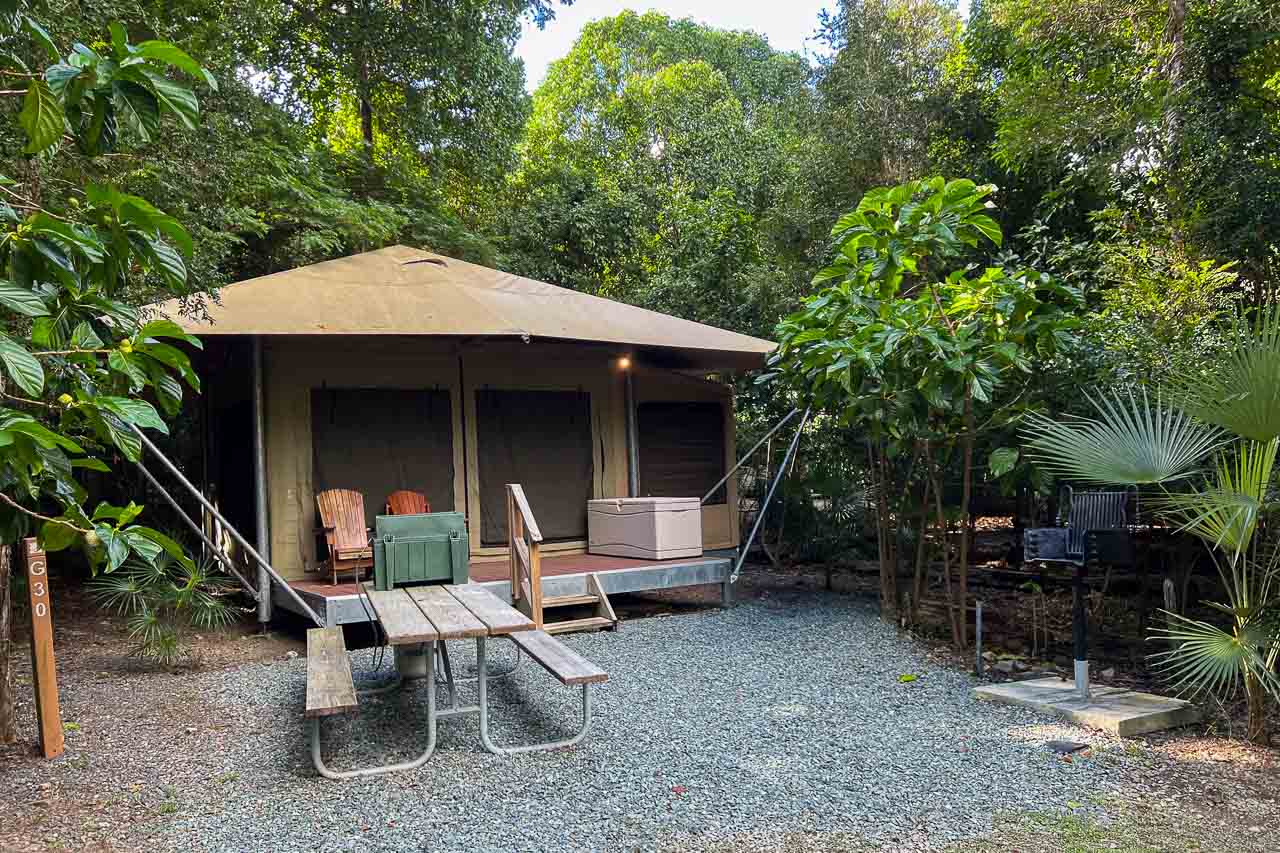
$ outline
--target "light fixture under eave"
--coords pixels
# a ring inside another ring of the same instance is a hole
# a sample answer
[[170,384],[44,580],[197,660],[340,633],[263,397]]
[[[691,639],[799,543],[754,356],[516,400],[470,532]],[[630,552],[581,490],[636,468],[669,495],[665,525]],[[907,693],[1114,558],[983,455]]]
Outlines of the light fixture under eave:
[[633,364],[630,356],[624,355],[618,358],[616,362],[618,368],[622,370],[629,370]]

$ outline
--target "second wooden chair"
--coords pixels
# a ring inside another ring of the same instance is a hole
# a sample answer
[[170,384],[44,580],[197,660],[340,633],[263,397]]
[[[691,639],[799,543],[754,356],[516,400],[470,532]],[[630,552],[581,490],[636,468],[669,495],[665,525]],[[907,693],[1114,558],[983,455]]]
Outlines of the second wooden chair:
[[386,501],[386,511],[388,515],[424,514],[431,512],[429,502],[423,493],[410,490],[399,490],[390,494]]

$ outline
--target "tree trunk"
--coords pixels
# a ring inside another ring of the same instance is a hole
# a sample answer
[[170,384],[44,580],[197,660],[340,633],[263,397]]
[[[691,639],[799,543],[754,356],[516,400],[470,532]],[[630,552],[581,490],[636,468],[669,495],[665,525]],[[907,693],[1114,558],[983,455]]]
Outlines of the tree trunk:
[[7,545],[0,545],[0,744],[13,744],[17,739],[14,690],[13,689],[11,644],[12,628],[11,576],[12,556],[12,547]]
[[[942,502],[942,491],[936,467],[931,457],[930,462],[930,477],[933,487],[937,521],[941,536],[943,564],[943,576],[947,607],[953,643],[958,646],[960,642],[959,628],[956,611],[950,564],[948,528]],[[961,614],[961,622],[964,614]]]
[[875,505],[879,577],[880,605],[881,617],[887,621],[893,621],[896,616],[896,600],[893,583],[896,559],[889,515],[888,494],[889,486],[886,459],[879,445],[867,440],[868,467],[871,474]]
[[973,407],[972,392],[968,391],[965,398],[965,433],[963,441],[963,470],[962,493],[960,512],[961,530],[958,577],[959,613],[959,648],[966,648],[968,644],[967,617],[967,596],[970,541],[971,537],[970,508],[972,490],[973,452],[976,436],[976,427]]
[[917,547],[910,606],[910,617],[912,625],[917,625],[919,621],[919,613],[920,601],[924,593],[926,572],[928,563],[927,558],[927,534],[929,501],[931,490],[931,482],[926,478],[921,497],[919,517]]
[[373,130],[373,110],[368,89],[368,65],[362,64],[360,74],[359,110],[361,127],[361,135],[366,152],[372,154],[374,141]]
[[1247,731],[1247,738],[1249,742],[1265,746],[1269,745],[1270,740],[1266,716],[1267,708],[1266,700],[1267,696],[1265,688],[1257,676],[1252,673],[1245,673],[1245,684],[1248,706]]

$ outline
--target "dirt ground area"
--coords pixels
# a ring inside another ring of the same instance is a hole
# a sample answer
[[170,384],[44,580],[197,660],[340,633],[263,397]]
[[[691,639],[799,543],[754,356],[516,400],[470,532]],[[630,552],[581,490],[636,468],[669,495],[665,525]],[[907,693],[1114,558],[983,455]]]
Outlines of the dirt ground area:
[[[0,851],[72,850],[119,851],[138,849],[118,840],[130,829],[165,821],[176,809],[177,790],[148,786],[143,772],[131,773],[133,763],[147,760],[130,754],[131,735],[141,729],[163,729],[177,756],[187,744],[215,742],[232,735],[235,720],[219,720],[219,713],[192,685],[192,676],[304,654],[301,624],[263,634],[250,621],[224,631],[192,636],[193,655],[183,667],[155,668],[132,658],[124,620],[104,614],[78,592],[65,586],[55,602],[56,645],[68,755],[48,765],[47,780],[34,786],[2,784],[8,774],[45,763],[36,753],[28,652],[20,637],[17,652],[20,743],[0,751]],[[1008,813],[999,817],[995,834],[945,849],[969,851],[1146,850],[1276,850],[1280,835],[1280,750],[1253,747],[1226,736],[1225,714],[1199,727],[1126,740],[1125,751],[1139,761],[1124,795],[1071,805],[1058,815]],[[668,849],[780,851],[884,850],[862,839],[827,836],[752,836],[737,844],[725,842]],[[624,621],[719,605],[719,587],[619,599],[614,605]],[[820,588],[826,583],[823,571],[776,574],[758,569],[745,575],[737,595],[746,599],[797,586]],[[116,786],[88,790],[77,782],[77,770],[92,765],[118,767]],[[218,777],[181,779],[175,785],[213,789],[234,782],[235,767]],[[938,643],[929,655],[957,669],[971,668],[971,663]]]

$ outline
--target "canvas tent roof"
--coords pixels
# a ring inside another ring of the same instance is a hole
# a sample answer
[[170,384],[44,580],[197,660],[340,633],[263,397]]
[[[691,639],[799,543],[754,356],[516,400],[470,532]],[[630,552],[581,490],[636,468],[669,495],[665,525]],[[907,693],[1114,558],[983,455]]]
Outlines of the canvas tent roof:
[[180,316],[176,299],[154,307],[174,320],[196,335],[369,335],[507,337],[593,342],[659,352],[694,367],[748,368],[761,366],[773,343],[405,246],[398,245],[238,282],[220,289],[219,304],[209,304],[207,320]]

